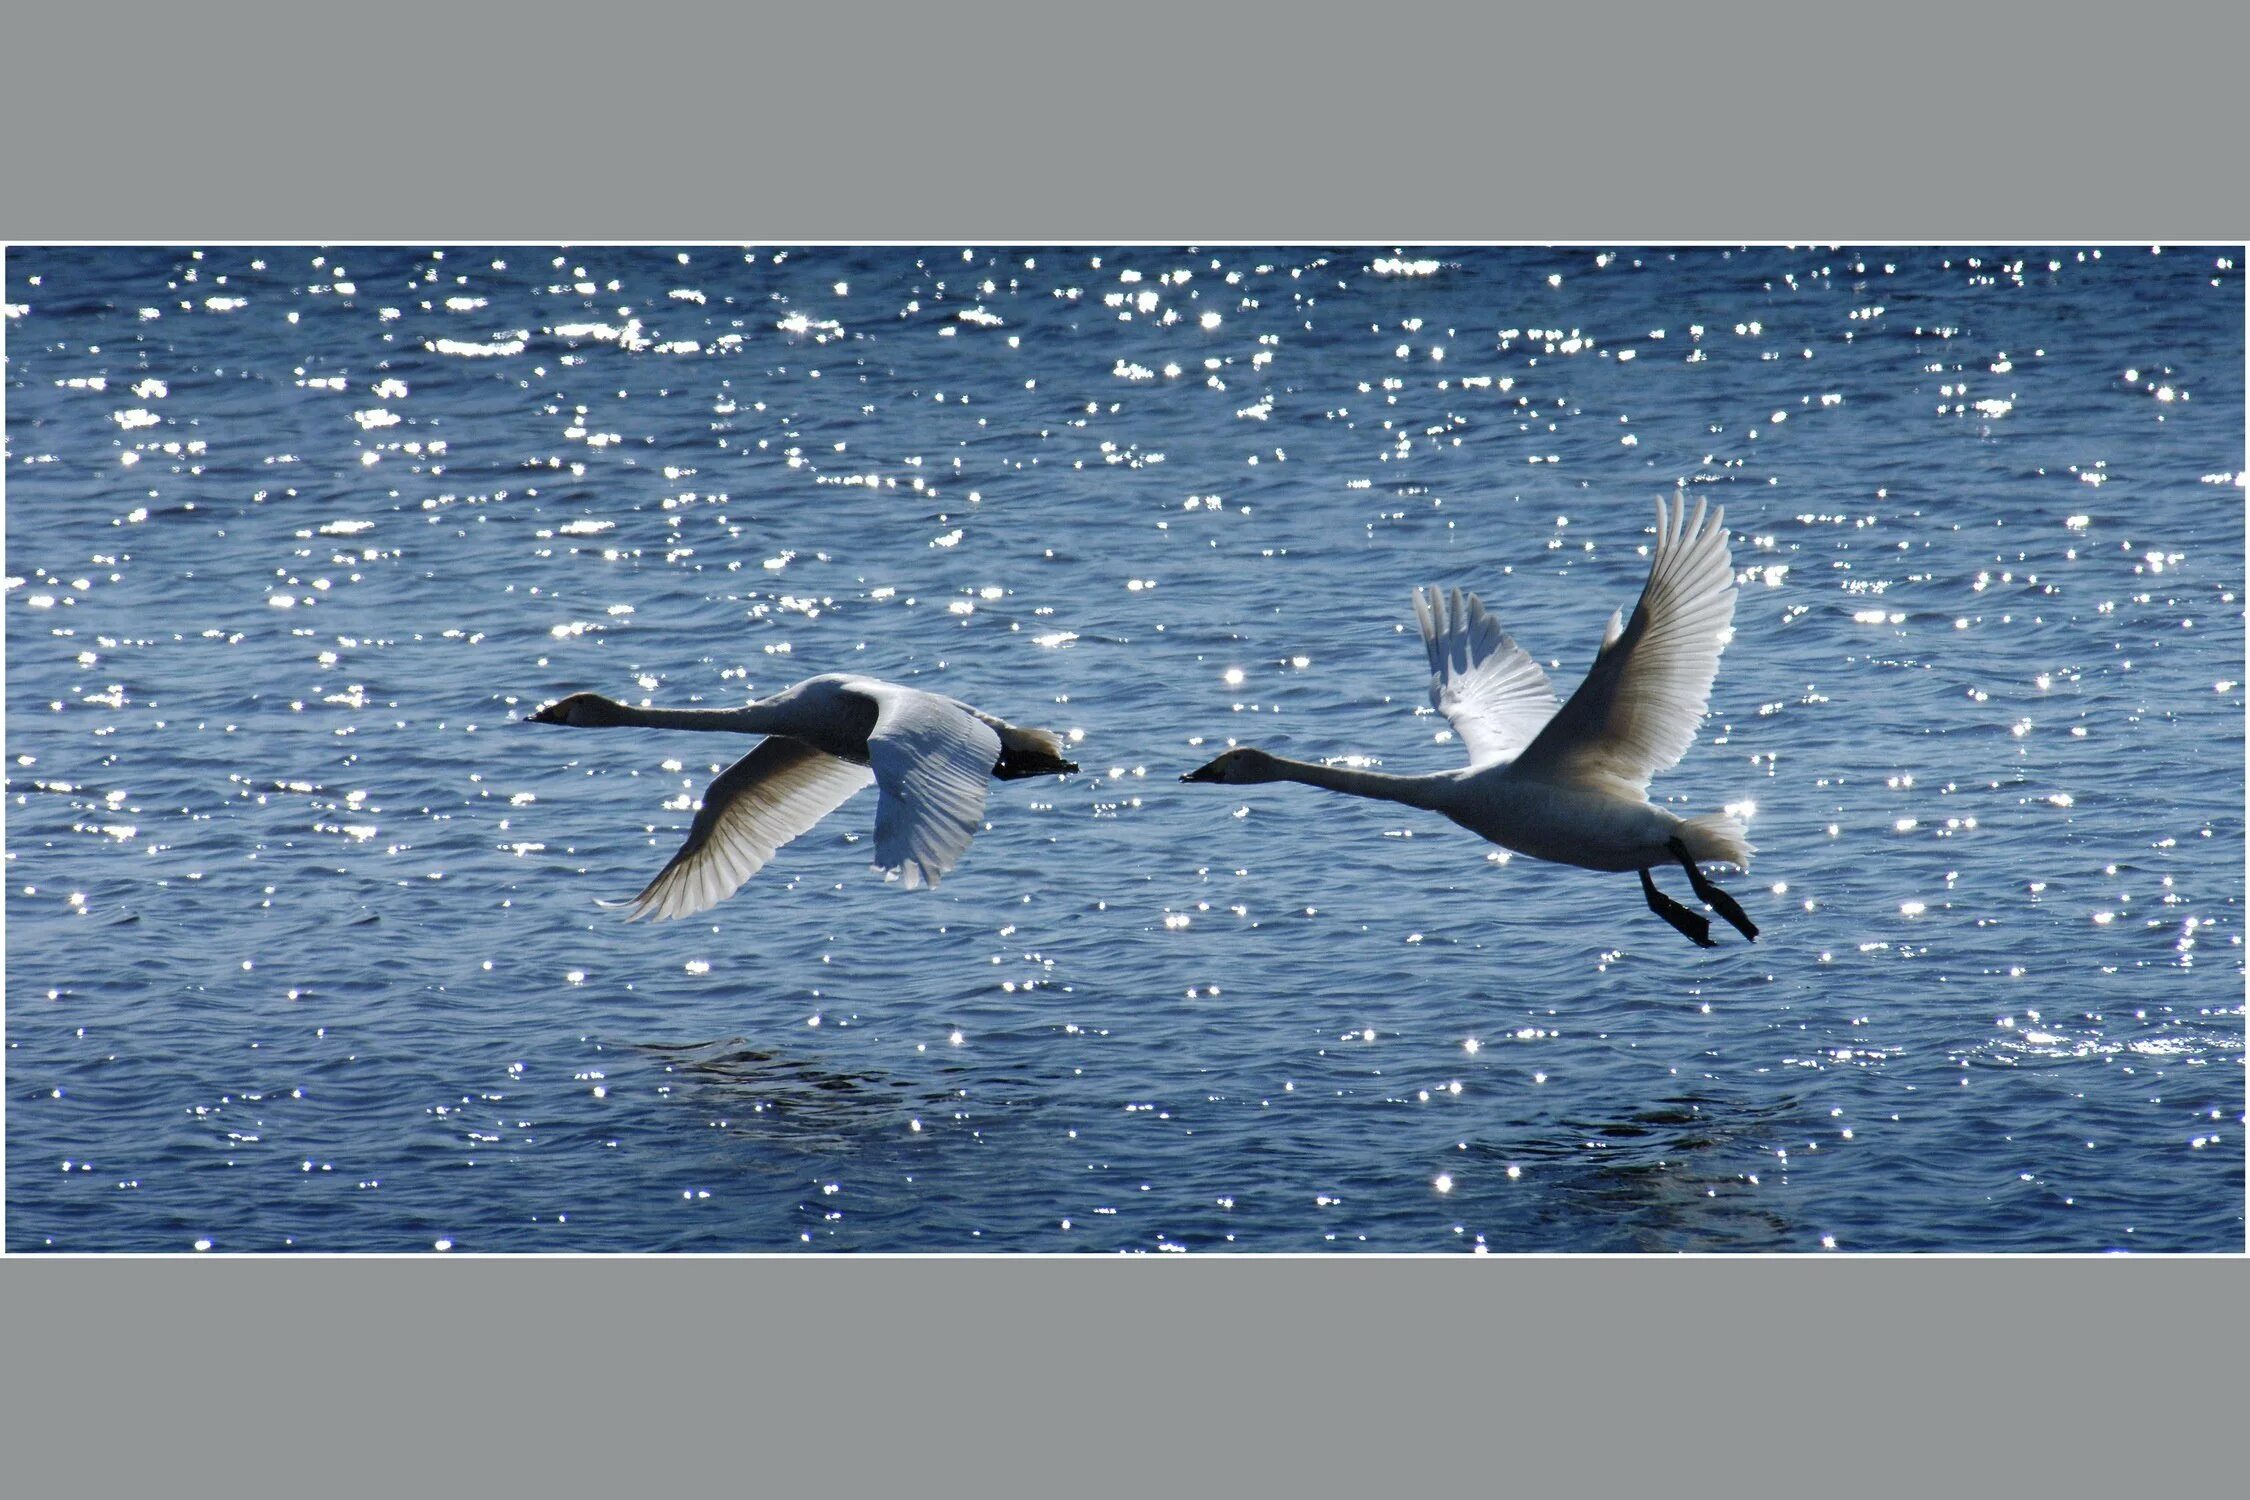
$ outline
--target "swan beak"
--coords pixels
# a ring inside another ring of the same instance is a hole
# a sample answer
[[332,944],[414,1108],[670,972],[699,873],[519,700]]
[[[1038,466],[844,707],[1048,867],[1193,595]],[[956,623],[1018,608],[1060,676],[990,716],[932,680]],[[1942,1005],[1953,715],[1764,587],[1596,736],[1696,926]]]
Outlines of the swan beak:
[[1217,761],[1180,776],[1182,783],[1219,783],[1223,778],[1217,767]]
[[569,713],[573,699],[558,697],[554,703],[541,705],[524,715],[524,724],[569,724]]

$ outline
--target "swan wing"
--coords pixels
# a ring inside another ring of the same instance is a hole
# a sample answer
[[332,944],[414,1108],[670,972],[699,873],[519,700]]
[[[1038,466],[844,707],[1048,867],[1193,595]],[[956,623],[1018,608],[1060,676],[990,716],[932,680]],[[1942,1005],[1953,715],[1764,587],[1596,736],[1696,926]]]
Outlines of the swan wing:
[[1002,752],[999,734],[966,706],[938,695],[865,679],[856,686],[875,701],[879,710],[868,744],[869,759],[879,790],[875,835],[875,868],[900,871],[907,889],[936,884],[963,855],[982,823],[989,780]]
[[784,844],[808,831],[820,820],[875,779],[868,768],[828,755],[797,739],[778,735],[769,737],[718,776],[710,785],[683,845],[655,879],[632,901],[603,904],[631,907],[628,920],[682,918],[707,910],[734,892]]
[[1556,711],[1559,703],[1551,684],[1536,662],[1507,635],[1474,594],[1428,588],[1415,591],[1415,610],[1431,669],[1430,690],[1432,706],[1444,714],[1465,746],[1473,767],[1496,763],[1514,758],[1530,743]]
[[1723,509],[1708,512],[1701,500],[1689,518],[1683,492],[1672,505],[1657,500],[1657,541],[1648,579],[1637,606],[1621,629],[1614,615],[1598,655],[1585,680],[1516,761],[1517,770],[1641,800],[1651,776],[1676,764],[1689,748],[1707,708],[1724,636],[1730,625],[1736,597]]

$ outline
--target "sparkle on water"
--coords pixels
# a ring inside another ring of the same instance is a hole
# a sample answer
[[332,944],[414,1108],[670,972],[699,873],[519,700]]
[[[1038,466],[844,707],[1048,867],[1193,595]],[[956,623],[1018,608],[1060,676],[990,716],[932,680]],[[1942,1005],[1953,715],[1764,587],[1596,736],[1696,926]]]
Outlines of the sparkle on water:
[[[2181,250],[510,249],[14,250],[7,256],[7,1247],[13,1250],[939,1249],[944,1250],[2232,1250],[2243,1246],[2243,277],[2233,256]],[[1758,870],[1725,878],[1765,936],[1701,953],[1646,911],[1633,880],[1509,859],[1436,820],[1295,788],[1180,786],[1173,777],[1237,742],[1406,772],[1456,764],[1460,748],[1428,710],[1407,591],[1422,582],[1473,587],[1568,691],[1646,572],[1652,496],[1680,483],[1727,507],[1743,592],[1707,727],[1658,796],[1751,819]],[[853,802],[698,921],[627,927],[592,903],[633,893],[667,858],[732,741],[515,723],[536,702],[581,688],[660,705],[725,704],[834,668],[917,682],[1069,737],[1081,774],[994,786],[988,826],[940,891],[907,893],[867,871],[872,798]]]

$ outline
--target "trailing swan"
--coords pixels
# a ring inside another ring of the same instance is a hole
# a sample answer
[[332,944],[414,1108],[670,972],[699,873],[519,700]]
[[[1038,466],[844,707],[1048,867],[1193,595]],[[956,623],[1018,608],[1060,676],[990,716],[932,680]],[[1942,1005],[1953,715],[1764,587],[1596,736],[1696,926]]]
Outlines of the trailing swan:
[[1733,898],[1710,881],[1699,865],[1718,862],[1746,870],[1753,850],[1740,821],[1723,813],[1684,818],[1647,801],[1649,777],[1676,764],[1690,747],[1705,711],[1736,597],[1722,509],[1708,514],[1700,501],[1689,519],[1683,493],[1674,506],[1657,500],[1657,540],[1648,580],[1629,622],[1613,612],[1592,668],[1568,702],[1560,704],[1542,669],[1499,626],[1474,594],[1417,590],[1415,607],[1431,670],[1430,697],[1469,752],[1467,769],[1424,775],[1396,775],[1295,761],[1249,747],[1230,750],[1181,779],[1232,784],[1292,781],[1433,810],[1494,843],[1532,857],[1604,871],[1637,871],[1648,907],[1700,946],[1713,947],[1708,921],[1656,888],[1651,869],[1676,862],[1684,867],[1696,895],[1751,941],[1759,930]]

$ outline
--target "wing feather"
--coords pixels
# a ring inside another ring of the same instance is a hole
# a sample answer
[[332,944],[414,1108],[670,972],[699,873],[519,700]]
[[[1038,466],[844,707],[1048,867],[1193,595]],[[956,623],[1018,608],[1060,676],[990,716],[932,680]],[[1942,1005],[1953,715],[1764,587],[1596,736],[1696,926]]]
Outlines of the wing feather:
[[1637,606],[1619,634],[1614,615],[1597,659],[1582,684],[1517,759],[1518,770],[1643,799],[1651,776],[1676,764],[1690,747],[1707,708],[1725,632],[1730,625],[1736,596],[1723,509],[1709,512],[1700,499],[1690,519],[1682,493],[1673,506],[1657,500],[1657,540],[1649,577]]
[[1473,767],[1507,761],[1523,751],[1557,709],[1558,701],[1551,684],[1536,662],[1507,635],[1474,594],[1428,588],[1415,591],[1415,611],[1429,660],[1431,705],[1445,715],[1467,750]]
[[879,788],[875,836],[875,868],[900,871],[907,889],[936,884],[959,861],[982,824],[987,790],[1002,750],[999,734],[967,707],[942,696],[869,679],[859,685],[878,705],[878,717],[868,742],[870,762]]
[[630,901],[602,904],[630,908],[627,920],[684,918],[708,909],[734,892],[787,842],[801,835],[876,778],[868,768],[826,754],[801,741],[779,735],[769,737],[713,780],[681,848],[641,893]]

